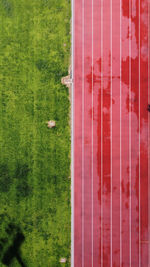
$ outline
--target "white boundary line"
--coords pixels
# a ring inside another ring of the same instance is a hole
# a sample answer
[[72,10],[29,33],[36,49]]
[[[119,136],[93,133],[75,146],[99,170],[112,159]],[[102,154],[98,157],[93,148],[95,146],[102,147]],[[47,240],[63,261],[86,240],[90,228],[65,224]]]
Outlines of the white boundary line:
[[84,267],[84,0],[82,0],[82,266]]
[[111,244],[110,245],[111,250],[110,261],[110,265],[111,267],[113,266],[112,259],[112,0],[110,0],[110,13],[111,27],[110,25],[111,29],[111,39],[110,37],[111,41],[111,201],[110,216],[111,223],[110,228],[111,226],[110,241]]
[[121,110],[122,104],[122,0],[120,0],[120,267],[122,266],[122,108]]
[[103,0],[101,0],[101,267],[103,267]]
[[132,231],[132,225],[131,216],[132,204],[131,199],[132,201],[131,191],[132,193],[132,167],[131,150],[131,141],[132,143],[131,136],[131,85],[131,65],[131,46],[132,28],[131,22],[132,10],[131,1],[129,0],[129,238],[130,257],[129,256],[130,267],[132,266]]
[[[71,102],[71,267],[74,267],[74,100],[75,102],[74,93],[74,85],[72,82],[72,88],[71,86],[72,91],[71,100],[72,104]],[[74,82],[74,4],[75,6],[74,0],[71,0],[71,12],[72,16],[71,27],[72,36],[71,37],[71,54],[72,75],[72,79]]]
[[[150,158],[150,118],[148,113],[148,239],[149,243],[148,248],[148,266],[150,266],[150,166],[149,162]],[[150,33],[149,35],[150,27],[150,4],[149,0],[148,1],[148,103],[149,105],[150,97],[150,92],[149,94],[150,86],[150,81],[149,77],[150,71],[150,61],[149,63],[150,55]]]
[[93,267],[93,118],[94,120],[93,115],[94,115],[93,112],[93,0],[92,1],[92,230],[91,228],[92,232],[92,267]]
[[140,61],[140,47],[141,43],[140,28],[140,3],[141,1],[139,0],[139,267],[141,266],[141,217],[140,219],[141,215],[141,207],[140,209],[141,202],[141,198],[140,193],[141,195],[140,188],[140,184],[141,180],[140,173],[140,88],[141,90],[140,85],[141,80],[140,77],[140,68],[141,70]]

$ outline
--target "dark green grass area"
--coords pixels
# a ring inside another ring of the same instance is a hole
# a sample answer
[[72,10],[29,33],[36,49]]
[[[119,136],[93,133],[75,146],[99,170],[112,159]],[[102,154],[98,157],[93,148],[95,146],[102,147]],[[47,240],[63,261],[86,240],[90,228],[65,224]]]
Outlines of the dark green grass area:
[[[6,232],[7,224],[12,223],[18,225],[25,237],[25,241],[22,244],[20,253],[27,267],[54,267],[61,266],[59,262],[61,257],[67,257],[67,262],[64,266],[70,266],[70,178],[70,136],[69,115],[70,105],[68,89],[60,83],[61,77],[68,75],[68,69],[70,53],[70,0],[0,0],[0,122],[0,237],[0,244],[3,243],[3,237],[7,248],[11,240],[9,233],[5,238]],[[52,129],[48,129],[46,123],[49,119],[56,120],[56,127]],[[15,267],[20,266],[15,259],[11,266]],[[0,261],[2,256],[2,253],[0,253]],[[0,262],[0,267],[4,265]]]

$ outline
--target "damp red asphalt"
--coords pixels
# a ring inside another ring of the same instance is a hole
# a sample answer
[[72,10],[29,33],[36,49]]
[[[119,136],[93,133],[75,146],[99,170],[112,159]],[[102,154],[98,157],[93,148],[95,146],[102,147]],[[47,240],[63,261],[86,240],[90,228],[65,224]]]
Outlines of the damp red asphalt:
[[149,91],[149,15],[148,0],[74,0],[74,119],[74,238],[74,267],[146,267],[150,266],[149,257],[148,206],[149,190],[149,156],[149,114],[147,109],[148,105]]

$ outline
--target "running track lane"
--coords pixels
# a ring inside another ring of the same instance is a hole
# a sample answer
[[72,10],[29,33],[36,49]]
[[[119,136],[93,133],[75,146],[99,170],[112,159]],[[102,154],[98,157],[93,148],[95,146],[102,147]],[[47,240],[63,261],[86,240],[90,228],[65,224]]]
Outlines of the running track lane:
[[149,114],[147,110],[149,94],[149,70],[149,26],[150,18],[149,13],[148,0],[74,0],[74,45],[74,115],[73,119],[74,123],[74,248],[74,267],[132,267],[149,267],[148,255],[149,245],[148,222],[148,212],[149,182],[148,165],[149,155],[148,151],[149,143]]

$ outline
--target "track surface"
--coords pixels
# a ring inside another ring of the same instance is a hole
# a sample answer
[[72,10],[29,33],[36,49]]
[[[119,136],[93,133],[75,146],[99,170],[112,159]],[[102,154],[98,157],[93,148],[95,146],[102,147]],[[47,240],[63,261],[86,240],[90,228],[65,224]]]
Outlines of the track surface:
[[91,267],[106,266],[117,267],[149,267],[148,251],[149,247],[148,226],[148,156],[149,114],[147,110],[149,94],[149,48],[148,25],[149,15],[148,0],[74,0],[74,7],[74,134],[74,267]]

